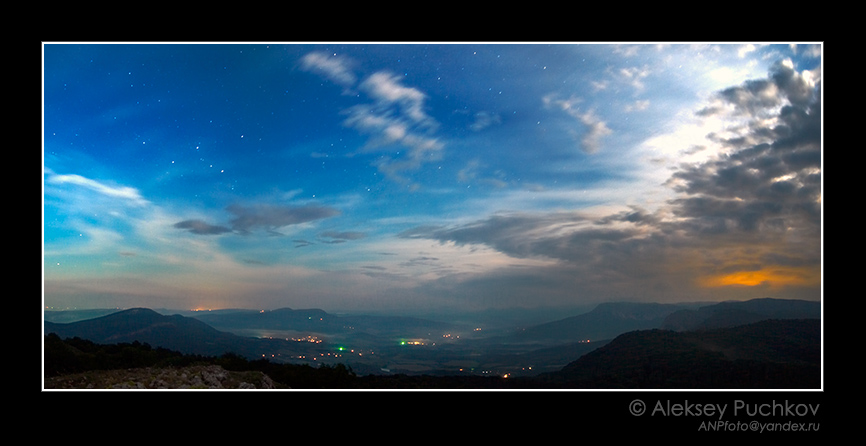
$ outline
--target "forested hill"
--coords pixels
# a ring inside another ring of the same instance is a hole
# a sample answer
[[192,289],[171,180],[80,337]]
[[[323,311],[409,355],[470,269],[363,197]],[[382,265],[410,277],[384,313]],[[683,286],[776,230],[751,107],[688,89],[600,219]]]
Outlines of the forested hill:
[[683,389],[733,388],[752,389],[817,389],[821,387],[821,325],[819,319],[773,319],[736,327],[678,332],[658,329],[634,331],[619,336],[607,344],[585,355],[564,367],[561,371],[540,377],[549,384],[570,388],[660,388]]

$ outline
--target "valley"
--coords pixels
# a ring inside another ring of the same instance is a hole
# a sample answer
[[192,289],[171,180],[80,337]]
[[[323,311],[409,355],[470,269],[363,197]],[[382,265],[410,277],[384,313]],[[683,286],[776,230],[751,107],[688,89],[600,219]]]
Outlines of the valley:
[[[397,376],[483,377],[548,379],[572,370],[574,376],[597,383],[599,378],[575,365],[585,358],[600,357],[598,352],[617,341],[648,342],[647,351],[674,344],[660,343],[652,336],[658,331],[676,336],[713,329],[732,329],[767,320],[820,320],[820,303],[771,299],[719,304],[646,304],[616,303],[602,304],[582,314],[526,327],[484,326],[396,316],[337,315],[314,309],[187,311],[137,309],[106,311],[104,316],[92,311],[81,314],[82,320],[69,311],[45,311],[44,334],[54,333],[63,338],[78,337],[99,343],[139,342],[188,354],[216,356],[232,353],[250,360],[266,360],[275,364],[306,365],[314,367],[343,365],[359,376]],[[730,344],[722,347],[701,338],[687,338],[681,351],[694,352],[734,351]],[[619,345],[616,355],[628,369],[633,361],[650,360],[653,356],[632,345],[629,351]],[[712,361],[726,361],[732,358],[752,360],[751,355],[762,341],[758,339],[753,350],[739,348],[731,358],[712,356]],[[820,331],[817,337],[790,341],[811,344],[813,349],[796,348],[808,352],[820,351]],[[777,356],[768,361],[789,362],[792,358]],[[555,381],[574,385],[575,379],[559,380]],[[813,355],[803,361],[814,365]]]

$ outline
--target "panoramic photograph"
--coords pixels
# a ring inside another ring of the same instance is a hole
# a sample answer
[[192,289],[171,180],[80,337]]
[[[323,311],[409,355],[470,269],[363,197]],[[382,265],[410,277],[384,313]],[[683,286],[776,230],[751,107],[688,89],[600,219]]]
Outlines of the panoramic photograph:
[[[440,390],[574,392],[605,390],[770,390],[821,391],[824,386],[822,247],[822,42],[42,42],[42,391],[113,391],[326,391]],[[729,400],[728,414],[763,415],[764,406]],[[803,418],[809,406],[766,404],[768,409]],[[669,405],[647,403],[645,416],[669,413]]]

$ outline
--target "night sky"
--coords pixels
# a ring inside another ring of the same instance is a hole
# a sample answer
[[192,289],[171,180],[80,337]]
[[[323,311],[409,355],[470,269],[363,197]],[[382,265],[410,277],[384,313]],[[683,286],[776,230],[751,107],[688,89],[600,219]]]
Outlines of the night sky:
[[427,312],[519,307],[573,308],[609,301],[710,301],[772,297],[817,300],[821,299],[821,44],[542,44],[454,43],[368,44],[342,43],[110,44],[44,43],[43,48],[43,304],[51,308],[318,308],[335,312]]

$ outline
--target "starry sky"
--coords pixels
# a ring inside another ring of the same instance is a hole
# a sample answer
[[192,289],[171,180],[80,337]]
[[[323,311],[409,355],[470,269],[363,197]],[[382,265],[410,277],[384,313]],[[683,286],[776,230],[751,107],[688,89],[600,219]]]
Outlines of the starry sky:
[[809,43],[266,43],[45,43],[43,47],[43,304],[53,308],[320,308],[327,311],[416,313],[522,307],[570,308],[609,301],[709,301],[769,297],[821,299],[822,181],[821,44]]

